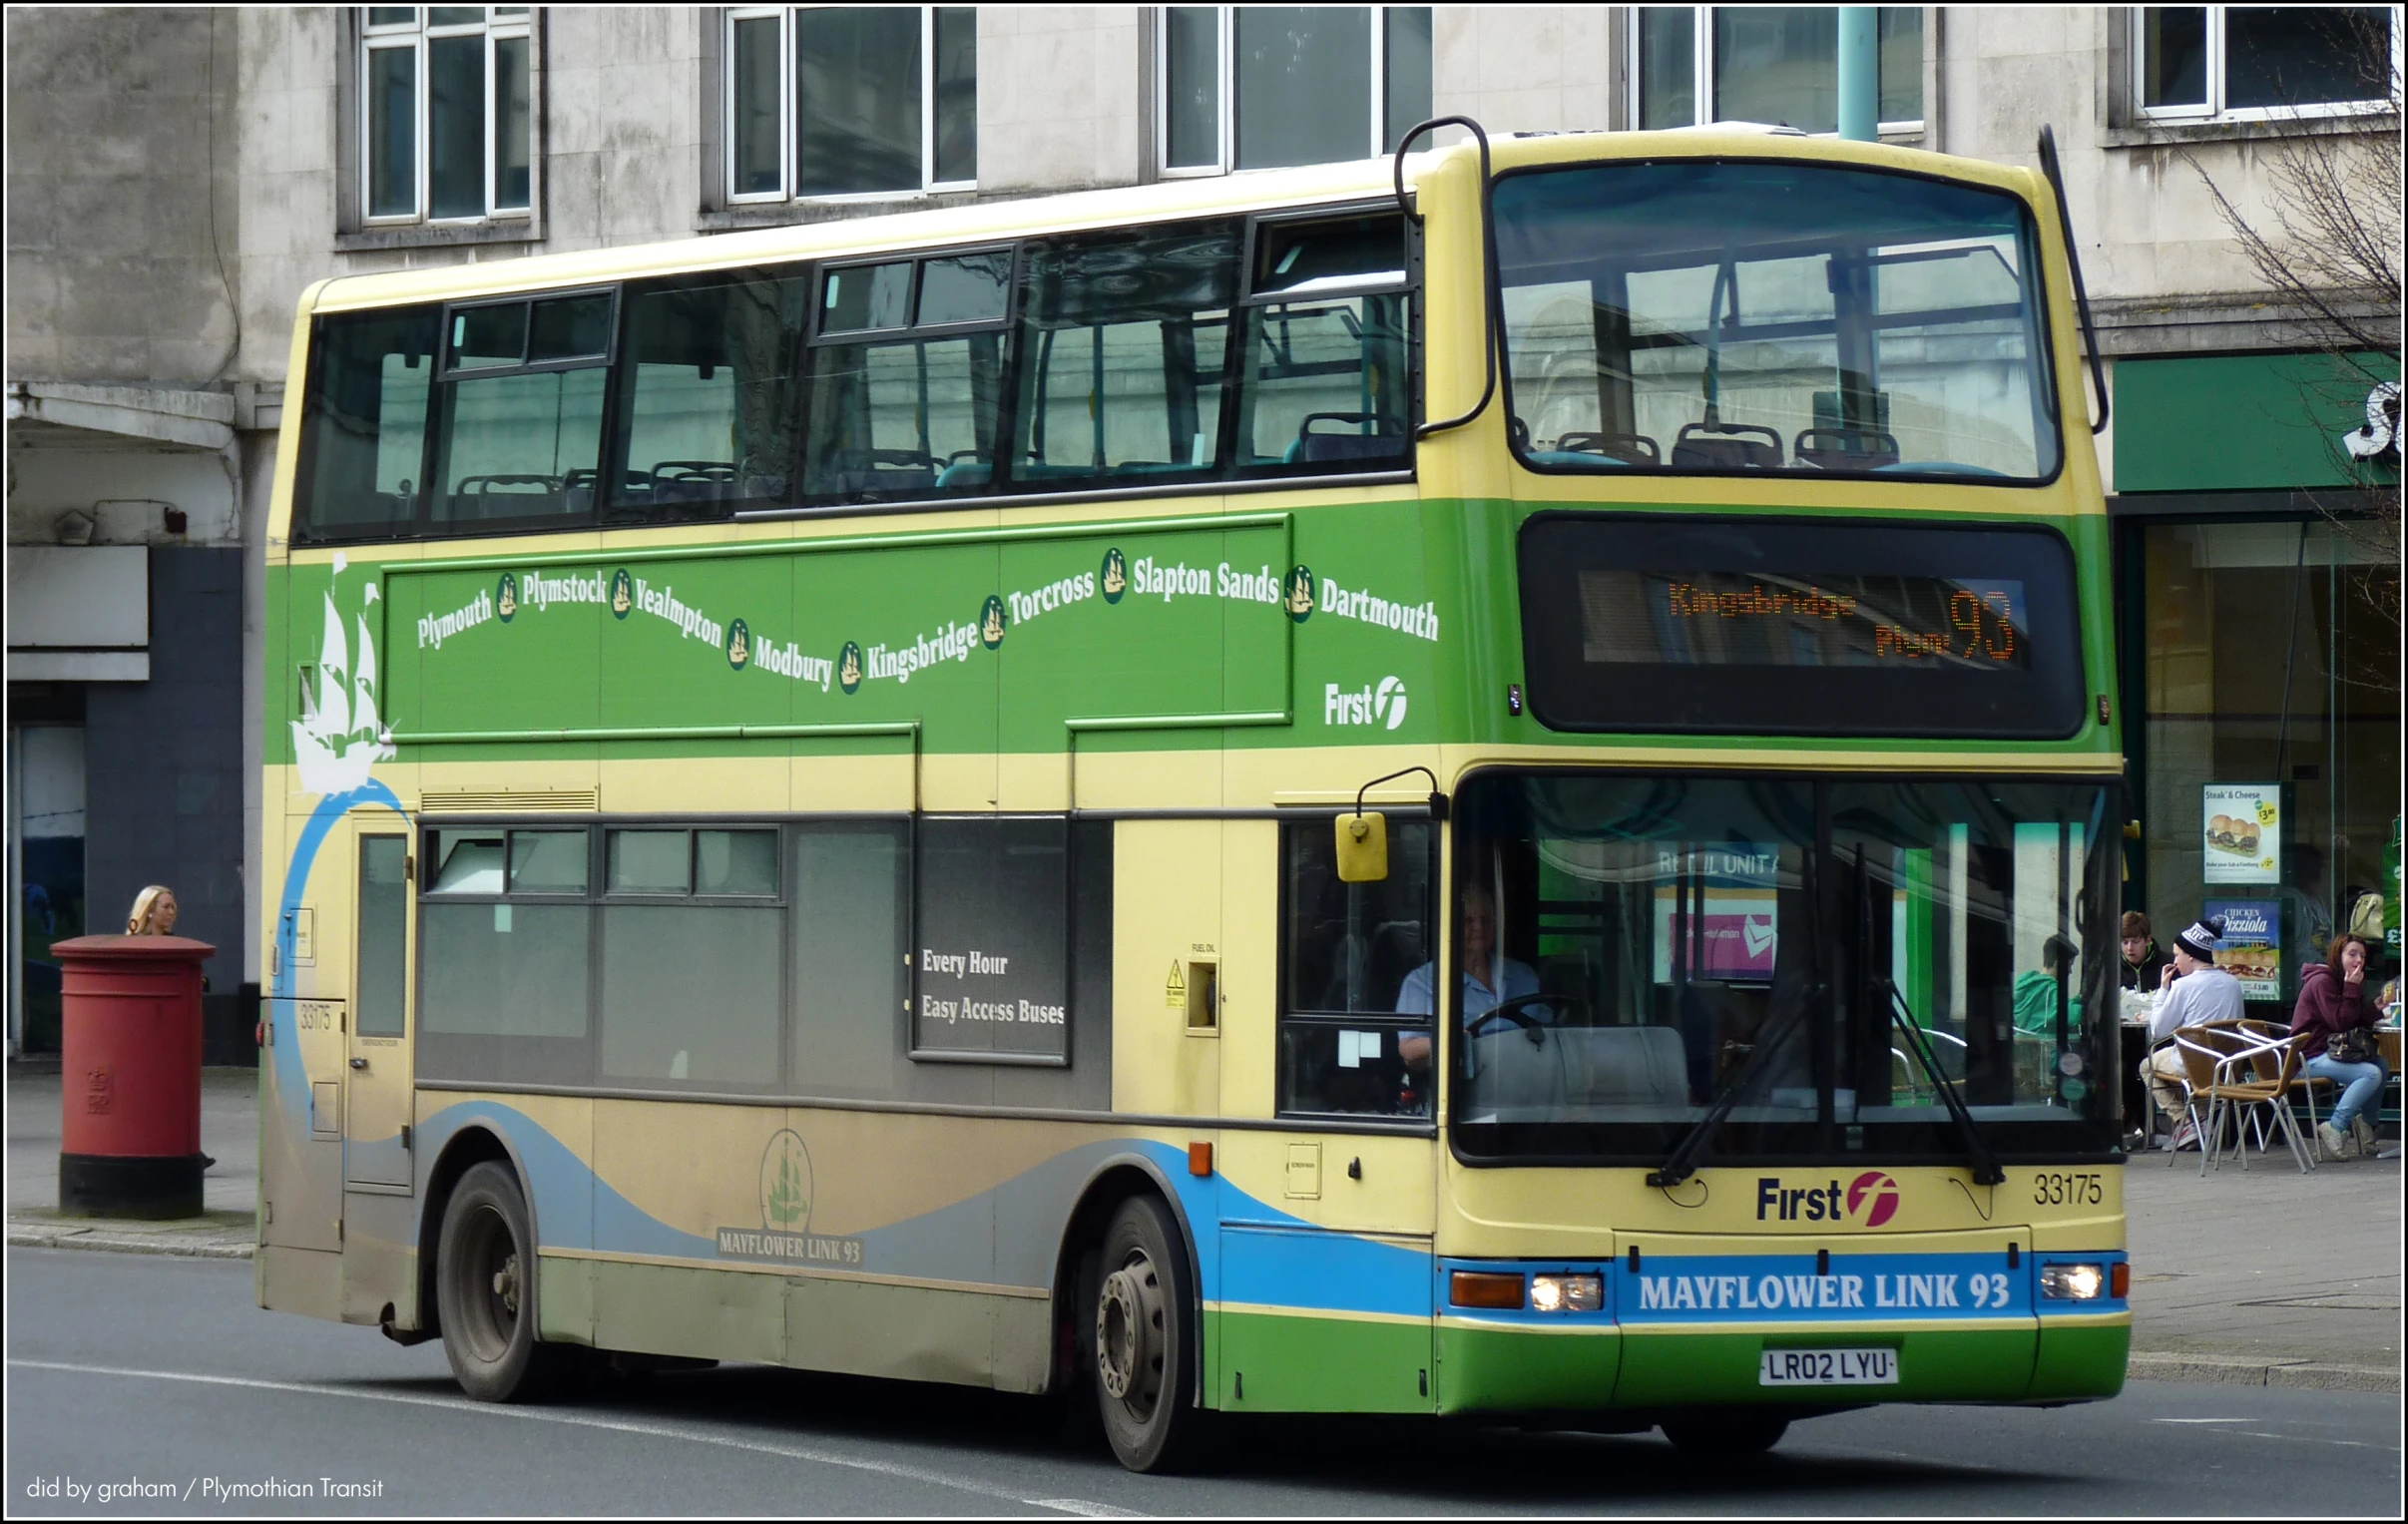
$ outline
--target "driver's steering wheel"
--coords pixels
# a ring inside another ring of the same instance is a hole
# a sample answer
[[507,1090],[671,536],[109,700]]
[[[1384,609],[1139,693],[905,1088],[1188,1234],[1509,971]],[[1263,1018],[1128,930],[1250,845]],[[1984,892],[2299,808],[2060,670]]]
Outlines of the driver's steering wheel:
[[[1478,1037],[1491,1022],[1509,1023],[1521,1029],[1535,1047],[1544,1047],[1546,1027],[1564,1024],[1551,1008],[1581,1004],[1576,998],[1540,993],[1503,1001],[1466,1024],[1466,1037]],[[1531,1014],[1523,1008],[1535,1007],[1547,1012],[1544,1017]]]

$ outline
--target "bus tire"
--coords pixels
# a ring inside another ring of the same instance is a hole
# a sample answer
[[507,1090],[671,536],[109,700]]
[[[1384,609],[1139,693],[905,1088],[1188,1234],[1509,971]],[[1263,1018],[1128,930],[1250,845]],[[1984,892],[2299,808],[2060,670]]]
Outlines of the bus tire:
[[460,1178],[447,1203],[438,1243],[436,1287],[445,1352],[456,1379],[469,1397],[490,1402],[529,1401],[556,1393],[580,1349],[538,1341],[535,1296],[536,1254],[530,1215],[514,1172],[505,1164],[489,1161],[475,1165]]
[[1668,1440],[1679,1449],[1704,1456],[1739,1458],[1768,1452],[1784,1435],[1790,1420],[1780,1412],[1757,1409],[1702,1410],[1661,1420],[1660,1426]]
[[1093,1310],[1095,1333],[1095,1384],[1102,1426],[1117,1457],[1133,1472],[1177,1470],[1194,1452],[1203,1418],[1193,1399],[1199,1345],[1188,1267],[1176,1226],[1159,1198],[1142,1194],[1122,1203],[1104,1234]]

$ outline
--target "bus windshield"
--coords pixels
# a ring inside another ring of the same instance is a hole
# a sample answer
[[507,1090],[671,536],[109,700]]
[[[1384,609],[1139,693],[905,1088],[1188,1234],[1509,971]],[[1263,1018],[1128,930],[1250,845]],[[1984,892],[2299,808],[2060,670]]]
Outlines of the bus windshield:
[[2004,193],[1907,175],[1811,165],[1684,160],[1561,169],[1502,177],[1493,192],[1513,443],[1524,462],[1541,471],[1784,472],[2037,481],[2055,476],[2061,456],[2032,222],[2022,202]]
[[1724,1102],[1702,1159],[1860,1158],[1913,1163],[1964,1162],[1973,1144],[1940,1089],[1950,1087],[1998,1157],[2100,1153],[2112,1147],[2117,1103],[2112,929],[2094,923],[2116,890],[2109,791],[2095,784],[1932,779],[1487,773],[1459,793],[1457,893],[1475,945],[1463,946],[1452,1108],[1456,1148],[1467,1157],[1660,1162]]

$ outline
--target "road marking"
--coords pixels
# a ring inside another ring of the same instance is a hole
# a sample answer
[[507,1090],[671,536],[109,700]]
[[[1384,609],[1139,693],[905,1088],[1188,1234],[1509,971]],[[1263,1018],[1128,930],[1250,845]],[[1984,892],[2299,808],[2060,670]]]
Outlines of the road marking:
[[[2290,1435],[2259,1431],[2228,1429],[2223,1432],[2244,1437],[2261,1437],[2289,1442],[2294,1440],[2350,1447],[2386,1449],[2397,1448],[2368,1442],[2326,1438],[2312,1435]],[[2243,1417],[2160,1417],[2149,1421],[2167,1424],[2233,1424],[2263,1420]]]
[[319,1396],[328,1395],[473,1413],[480,1418],[498,1417],[562,1424],[663,1439],[681,1440],[916,1481],[981,1496],[1084,1517],[1141,1518],[1148,1515],[1082,1499],[1028,1499],[1011,1490],[916,1466],[846,1455],[817,1448],[746,1440],[679,1427],[443,1397],[369,1390],[329,1383],[301,1382],[14,1358],[6,1362],[12,1368],[181,1382]]

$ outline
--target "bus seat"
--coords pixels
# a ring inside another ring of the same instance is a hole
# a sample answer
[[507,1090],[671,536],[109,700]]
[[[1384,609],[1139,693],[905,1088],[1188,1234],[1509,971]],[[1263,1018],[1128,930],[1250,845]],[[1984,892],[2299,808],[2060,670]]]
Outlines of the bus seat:
[[733,462],[690,460],[669,460],[659,462],[652,468],[653,500],[660,504],[713,503],[731,499],[738,485],[737,470]]
[[1739,469],[1779,469],[1784,465],[1783,442],[1777,431],[1760,425],[1692,423],[1682,426],[1672,452],[1673,466],[1716,470]]
[[1469,1038],[1471,1077],[1469,1103],[1480,1112],[1494,1112],[1499,1121],[1538,1120],[1561,1109],[1564,1098],[1562,1065],[1553,1030],[1548,1030],[1544,1044],[1533,1044],[1526,1030],[1510,1023],[1498,1023]]
[[1560,1029],[1549,1036],[1564,1045],[1566,1071],[1584,1090],[1579,1099],[1586,1104],[1680,1106],[1690,1099],[1686,1050],[1680,1030],[1671,1027],[1646,1025]]
[[2003,478],[2009,473],[1971,464],[1951,461],[1899,461],[1873,467],[1874,471],[1881,474],[1909,474],[1913,473]]
[[1559,436],[1556,443],[1558,452],[1593,453],[1610,457],[1619,465],[1642,461],[1651,466],[1662,464],[1662,455],[1655,438],[1641,434],[1606,431],[1570,430]]
[[1562,466],[1587,467],[1607,466],[1627,468],[1632,462],[1621,458],[1603,453],[1581,450],[1526,451],[1526,458],[1536,464]]
[[1898,463],[1901,449],[1895,436],[1879,429],[1814,427],[1802,430],[1792,440],[1797,461],[1819,468],[1867,470]]
[[1306,414],[1299,426],[1298,438],[1287,448],[1282,459],[1288,464],[1384,459],[1404,454],[1409,442],[1402,434],[1322,433],[1313,431],[1314,422],[1323,420],[1350,424],[1380,423],[1378,413],[1315,412]]
[[936,479],[934,485],[938,490],[989,485],[992,480],[992,467],[987,462],[973,459],[954,462],[946,466]]

